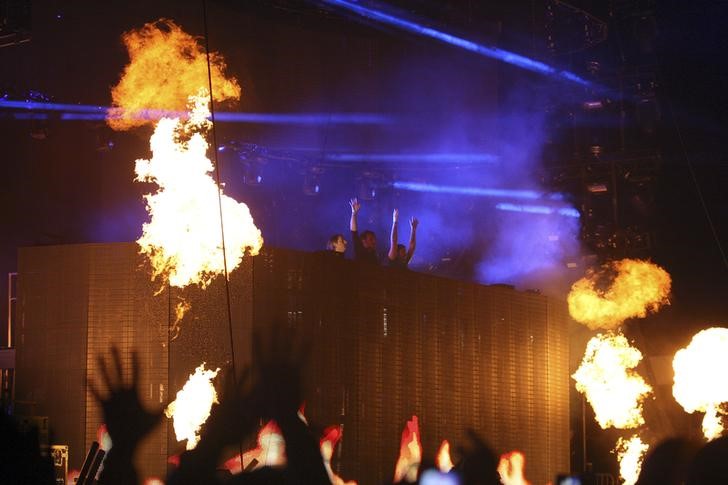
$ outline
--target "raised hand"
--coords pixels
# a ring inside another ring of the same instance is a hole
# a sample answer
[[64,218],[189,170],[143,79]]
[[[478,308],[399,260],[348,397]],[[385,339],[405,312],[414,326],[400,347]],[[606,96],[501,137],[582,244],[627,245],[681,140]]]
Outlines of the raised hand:
[[231,366],[224,372],[223,387],[220,399],[220,403],[212,408],[210,417],[205,424],[201,438],[208,442],[212,441],[215,445],[220,447],[236,443],[247,437],[257,425],[257,420],[255,412],[256,407],[250,377],[251,373],[249,368],[244,369],[241,375],[235,379],[234,372]]
[[109,390],[107,395],[103,395],[91,380],[88,384],[91,392],[102,407],[105,423],[112,441],[114,449],[134,450],[141,439],[162,419],[162,409],[150,411],[143,407],[139,395],[139,367],[138,356],[136,352],[131,353],[131,378],[129,382],[125,382],[120,355],[117,347],[112,347],[113,370],[110,372],[105,358],[99,357],[98,362],[102,381]]
[[255,359],[257,367],[257,385],[256,389],[259,397],[260,413],[265,418],[270,418],[278,420],[284,417],[295,416],[303,400],[301,378],[304,366],[310,351],[310,342],[298,335],[291,329],[287,329],[281,324],[275,324],[265,337],[258,333],[254,334],[254,348],[259,352]]
[[392,216],[392,220],[393,224],[398,222],[399,216],[398,208],[397,210],[396,207],[393,211]]
[[359,212],[361,205],[357,198],[354,198],[350,200],[350,204],[352,212],[352,214],[356,214]]
[[411,229],[414,231],[416,230],[419,223],[418,219],[414,217],[411,217],[409,221]]
[[104,468],[98,481],[99,485],[121,485],[137,483],[138,477],[133,464],[133,455],[139,443],[161,419],[163,410],[149,411],[143,407],[139,395],[139,366],[137,353],[132,353],[131,357],[132,365],[130,382],[125,382],[121,359],[118,348],[112,347],[113,372],[109,370],[107,362],[101,357],[97,358],[102,380],[108,390],[108,394],[102,394],[91,380],[88,383],[90,391],[102,407],[104,418],[113,446],[106,456],[104,463]]

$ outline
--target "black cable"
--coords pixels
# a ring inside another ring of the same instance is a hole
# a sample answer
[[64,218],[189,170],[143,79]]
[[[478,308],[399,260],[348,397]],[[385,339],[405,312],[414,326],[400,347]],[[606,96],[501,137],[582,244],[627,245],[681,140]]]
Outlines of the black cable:
[[706,203],[691,160],[684,142],[682,132],[680,128],[671,102],[668,95],[666,100],[676,132],[678,136],[678,140],[690,173],[694,185],[704,213],[718,249],[723,261],[725,268],[728,269],[728,258],[723,247]]
[[[214,157],[214,169],[218,189],[221,185],[216,134],[215,113],[213,101],[213,91],[211,69],[207,14],[207,1],[202,0],[205,47],[207,64],[211,119],[212,129],[212,142]],[[233,375],[233,382],[237,385],[234,344],[233,337],[231,307],[231,302],[228,273],[222,203],[222,195],[221,190],[218,190],[218,204],[220,222],[225,284],[227,313]]]
[[[214,157],[214,168],[218,190],[218,203],[222,245],[225,283],[226,305],[228,324],[228,329],[230,344],[232,371],[232,380],[235,391],[238,385],[237,381],[235,355],[232,322],[231,302],[227,260],[226,253],[225,236],[223,216],[221,184],[218,157],[218,148],[216,136],[216,130],[210,55],[209,42],[207,12],[207,4],[206,0],[202,0],[205,47],[208,77],[208,81],[212,130],[212,142]],[[238,443],[239,446],[241,469],[243,468],[243,450],[242,439]]]

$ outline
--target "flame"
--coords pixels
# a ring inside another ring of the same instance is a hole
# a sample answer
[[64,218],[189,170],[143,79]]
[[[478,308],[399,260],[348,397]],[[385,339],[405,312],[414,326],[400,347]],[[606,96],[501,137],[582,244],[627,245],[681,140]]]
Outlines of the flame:
[[205,370],[203,362],[189,378],[181,390],[177,393],[176,398],[165,410],[165,414],[168,418],[172,418],[177,441],[187,440],[186,450],[194,449],[199,440],[199,432],[201,427],[210,415],[210,411],[213,403],[218,403],[217,394],[211,381],[217,374],[220,369],[213,370]]
[[223,467],[228,470],[233,474],[238,474],[250,467],[251,470],[265,466],[280,466],[285,465],[286,461],[284,439],[278,426],[273,420],[269,421],[259,430],[256,447],[243,453],[242,457],[238,454],[224,462]]
[[530,483],[525,477],[524,471],[525,469],[525,456],[519,451],[512,451],[512,452],[501,455],[497,469],[503,485],[530,485]]
[[164,481],[158,478],[154,477],[151,477],[144,480],[143,485],[164,485]]
[[[147,110],[183,111],[188,97],[201,89],[209,87],[207,59],[204,49],[193,36],[186,33],[171,20],[161,19],[156,22],[145,24],[142,28],[123,33],[122,40],[128,51],[130,59],[118,84],[112,88],[112,103],[117,108],[111,111],[107,122],[114,130],[124,130],[150,123],[155,116]],[[210,65],[214,97],[215,101],[240,98],[241,90],[236,78],[227,78],[224,74],[226,66],[221,55],[211,52]]]
[[417,416],[412,416],[412,419],[408,421],[402,433],[400,451],[397,463],[395,468],[394,481],[396,483],[405,480],[409,482],[416,482],[418,470],[421,461],[422,453],[422,448],[420,442],[418,420]]
[[585,395],[594,410],[597,422],[604,429],[610,426],[622,429],[637,427],[645,423],[642,414],[642,400],[653,390],[634,369],[642,358],[641,352],[630,345],[623,334],[597,334],[588,343],[582,363],[572,377],[576,382],[576,389]]
[[[573,284],[567,299],[571,317],[592,329],[614,329],[626,319],[636,317],[645,317],[649,311],[655,312],[664,304],[669,304],[668,297],[671,285],[670,275],[663,269],[652,263],[640,260],[625,259],[602,266],[599,271],[589,270],[586,276]],[[597,288],[597,284],[605,279],[611,283],[607,289]]]
[[674,377],[673,394],[678,403],[689,413],[700,411],[705,413],[702,425],[704,435],[708,440],[712,440],[720,436],[723,431],[722,418],[723,412],[719,406],[723,403],[728,402],[728,381],[720,371],[728,366],[728,328],[713,327],[701,331],[694,335],[689,345],[676,353],[673,361]]
[[[143,234],[139,240],[140,252],[147,255],[153,266],[152,278],[163,277],[173,286],[180,287],[195,283],[205,288],[215,276],[224,272],[218,203],[221,202],[225,232],[227,264],[230,272],[237,267],[246,253],[257,254],[263,243],[260,231],[255,225],[248,207],[223,194],[211,176],[213,165],[205,155],[208,145],[200,131],[207,128],[207,102],[204,96],[190,97],[194,105],[189,122],[166,118],[160,120],[150,141],[153,157],[149,160],[136,160],[136,181],[155,182],[160,187],[156,192],[145,196],[151,220],[143,225]],[[190,136],[185,142],[179,138],[180,134]]]
[[454,468],[450,453],[450,445],[448,441],[444,440],[441,444],[436,457],[436,466],[438,470],[444,473],[447,473]]
[[320,449],[324,464],[324,466],[327,472],[332,485],[357,485],[357,481],[344,481],[341,477],[334,473],[331,467],[331,460],[333,453],[343,434],[343,430],[341,426],[332,426],[325,429],[322,437],[320,441]]
[[637,434],[626,440],[621,437],[618,440],[614,451],[617,453],[620,472],[620,476],[624,482],[624,485],[634,485],[637,481],[639,477],[643,460],[649,445],[645,444]]

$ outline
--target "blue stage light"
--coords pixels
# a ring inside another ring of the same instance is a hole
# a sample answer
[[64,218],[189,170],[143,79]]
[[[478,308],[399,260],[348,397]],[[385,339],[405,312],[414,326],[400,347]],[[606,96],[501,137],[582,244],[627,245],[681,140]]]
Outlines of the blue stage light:
[[588,81],[569,71],[561,70],[525,56],[498,48],[486,46],[433,28],[427,27],[409,19],[383,11],[383,6],[374,7],[373,2],[366,6],[354,1],[342,0],[319,0],[324,3],[335,7],[339,7],[355,13],[365,18],[394,26],[408,32],[429,37],[483,56],[499,60],[512,65],[534,72],[563,79],[584,86],[591,85]]
[[13,113],[13,118],[21,120],[48,120],[48,115],[43,113]]
[[446,163],[455,162],[466,163],[493,163],[498,160],[498,156],[490,154],[466,153],[421,153],[417,154],[413,153],[408,154],[394,153],[390,154],[380,153],[330,153],[323,156],[326,161],[349,162],[392,162],[435,163],[439,162]]
[[546,194],[534,190],[520,189],[508,189],[492,188],[449,186],[436,185],[425,183],[396,181],[391,184],[396,189],[420,192],[443,193],[447,194],[510,198],[536,200],[563,200],[563,194]]
[[514,204],[510,203],[496,203],[496,209],[504,211],[520,212],[525,213],[549,215],[552,214],[557,214],[562,216],[579,218],[580,216],[579,212],[575,209],[570,207],[563,207],[559,208],[546,206]]
[[[255,123],[262,124],[328,125],[333,124],[376,125],[392,123],[394,119],[390,116],[372,113],[257,113],[235,112],[216,112],[215,121],[224,122]],[[62,111],[61,120],[104,120],[111,108],[100,106],[53,103],[0,99],[0,109],[19,109],[33,111]],[[186,115],[183,113],[154,110],[145,110],[135,116],[146,119],[155,119],[165,116],[177,117]]]

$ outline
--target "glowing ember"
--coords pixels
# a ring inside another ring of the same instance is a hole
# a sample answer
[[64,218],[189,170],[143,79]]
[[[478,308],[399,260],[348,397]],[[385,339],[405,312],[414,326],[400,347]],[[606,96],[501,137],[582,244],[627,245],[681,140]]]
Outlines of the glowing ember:
[[113,444],[106,425],[102,423],[97,430],[96,442],[99,443],[99,448],[107,453],[111,450]]
[[394,478],[395,483],[405,480],[409,482],[416,482],[419,466],[421,462],[422,452],[421,444],[419,434],[418,417],[414,416],[407,423],[402,433],[400,451],[398,460],[396,464]]
[[70,469],[72,470],[69,470],[66,476],[66,483],[69,484],[75,484],[80,476],[80,470]]
[[[195,105],[192,111],[192,117],[187,123],[165,118],[160,120],[151,139],[152,159],[136,161],[137,181],[155,182],[159,187],[157,192],[145,196],[151,220],[143,225],[143,234],[139,240],[140,251],[148,256],[153,266],[153,277],[162,276],[173,286],[180,287],[193,283],[206,287],[215,276],[224,272],[218,204],[218,197],[221,197],[223,220],[225,231],[227,264],[230,271],[237,267],[246,253],[257,254],[263,242],[259,229],[255,226],[248,207],[223,194],[210,175],[214,166],[205,155],[208,145],[200,131],[209,123],[204,119],[207,112],[206,97],[193,98]],[[192,134],[186,142],[178,138],[184,132]]]
[[225,462],[222,466],[233,474],[238,474],[247,469],[253,470],[265,466],[278,466],[285,465],[286,461],[285,452],[285,444],[280,429],[274,421],[269,421],[266,425],[262,427],[258,434],[257,443],[257,447],[243,453],[242,460],[239,453]]
[[325,429],[322,437],[320,441],[320,449],[324,464],[330,479],[332,485],[357,485],[357,481],[346,481],[334,473],[331,467],[331,459],[334,451],[343,434],[342,426],[332,426]]
[[436,465],[438,469],[442,472],[446,473],[450,471],[454,466],[451,459],[450,450],[450,445],[448,441],[444,440],[441,444],[436,457]]
[[598,334],[589,341],[581,365],[571,377],[575,379],[577,391],[583,392],[594,410],[597,422],[604,429],[610,426],[622,429],[634,428],[645,423],[642,414],[642,400],[653,390],[634,369],[642,358],[641,352],[630,345],[626,338],[620,334]]
[[[119,108],[111,112],[107,122],[113,129],[124,130],[152,122],[155,116],[147,110],[184,111],[187,97],[209,86],[206,55],[203,48],[194,37],[186,33],[171,20],[161,19],[157,22],[145,24],[141,29],[125,33],[122,38],[129,54],[130,60],[119,83],[112,90],[113,105]],[[215,101],[230,99],[239,99],[241,92],[240,87],[234,78],[225,78],[225,62],[218,53],[210,53],[213,92]]]
[[676,353],[673,361],[674,377],[673,394],[678,403],[690,414],[697,411],[706,412],[702,424],[704,436],[709,440],[719,437],[723,431],[721,403],[728,402],[728,378],[720,371],[728,367],[728,329],[715,327],[703,330],[694,335],[689,345]]
[[[663,304],[667,304],[671,285],[671,279],[668,273],[657,265],[645,261],[624,259],[604,266],[598,271],[590,270],[585,277],[574,283],[567,299],[571,317],[593,329],[614,329],[626,319],[636,317],[645,317],[649,311],[656,312]],[[611,284],[605,289],[598,288],[599,283],[607,280]]]
[[512,452],[501,455],[497,469],[503,485],[530,485],[530,483],[525,477],[525,456],[520,451],[512,451]]
[[181,390],[177,393],[176,398],[165,410],[166,417],[173,419],[173,426],[178,441],[187,440],[186,450],[194,449],[199,440],[199,432],[201,427],[210,415],[210,411],[213,403],[217,403],[217,394],[211,380],[217,375],[219,369],[213,370],[205,370],[203,362],[191,375]]
[[624,440],[621,436],[618,440],[614,451],[617,453],[620,471],[620,476],[626,485],[633,485],[637,482],[641,470],[642,462],[649,445],[643,443],[639,436],[634,435],[628,440]]
[[175,340],[179,335],[180,331],[180,324],[186,313],[191,307],[191,304],[185,300],[182,299],[181,301],[177,303],[174,310],[175,316],[175,320],[170,327],[169,331],[171,338],[171,340]]

